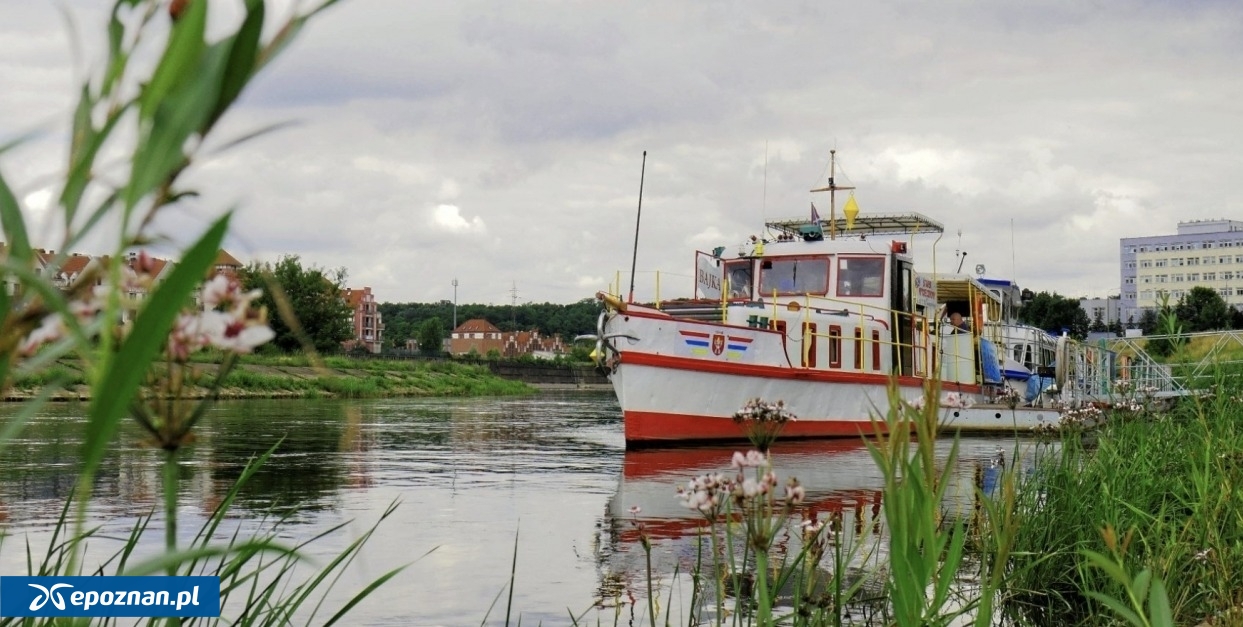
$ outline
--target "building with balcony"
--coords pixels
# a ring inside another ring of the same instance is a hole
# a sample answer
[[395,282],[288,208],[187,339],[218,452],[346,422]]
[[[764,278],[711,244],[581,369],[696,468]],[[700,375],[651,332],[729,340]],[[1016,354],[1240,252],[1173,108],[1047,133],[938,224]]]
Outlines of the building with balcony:
[[344,343],[344,347],[348,350],[361,346],[371,353],[380,353],[382,348],[384,324],[373,294],[370,287],[364,287],[360,289],[346,288],[344,297],[352,312],[352,318],[353,338]]

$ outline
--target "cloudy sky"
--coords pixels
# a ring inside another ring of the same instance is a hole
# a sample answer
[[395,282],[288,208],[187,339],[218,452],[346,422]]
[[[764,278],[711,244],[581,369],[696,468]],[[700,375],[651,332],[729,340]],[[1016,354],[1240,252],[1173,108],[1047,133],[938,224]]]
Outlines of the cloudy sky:
[[[199,164],[191,179],[205,193],[159,223],[169,238],[193,232],[225,208],[240,206],[228,248],[244,261],[298,253],[306,263],[348,270],[351,286],[371,286],[381,301],[451,300],[456,277],[459,303],[517,302],[569,302],[592,295],[630,267],[643,150],[647,155],[638,256],[638,292],[650,292],[659,269],[664,295],[690,291],[694,250],[737,245],[770,218],[806,216],[811,199],[826,214],[827,199],[807,191],[824,183],[830,149],[839,151],[839,182],[853,184],[863,213],[921,211],[947,227],[935,253],[938,271],[953,271],[956,251],[968,252],[966,270],[985,263],[990,275],[1016,278],[1022,286],[1077,296],[1117,294],[1119,237],[1173,233],[1179,220],[1243,217],[1243,201],[1233,185],[1243,176],[1243,8],[1238,2],[784,2],[526,2],[346,0],[311,24],[304,36],[259,78],[219,129],[227,137],[286,120],[297,124]],[[0,167],[36,220],[47,215],[48,186],[61,159],[74,84],[96,58],[106,2],[71,0],[58,4],[0,0],[0,145],[33,128],[44,133],[0,159]],[[212,0],[220,21],[237,12],[231,0]],[[931,262],[931,240],[920,240],[920,260]]]

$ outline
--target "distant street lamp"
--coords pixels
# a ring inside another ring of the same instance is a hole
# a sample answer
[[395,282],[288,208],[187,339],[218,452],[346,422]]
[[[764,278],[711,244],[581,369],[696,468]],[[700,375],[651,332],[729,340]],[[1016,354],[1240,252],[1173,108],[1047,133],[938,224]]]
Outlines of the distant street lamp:
[[455,277],[452,281],[452,285],[454,289],[453,321],[452,329],[456,329],[457,325],[456,323],[457,297],[457,293],[458,281]]

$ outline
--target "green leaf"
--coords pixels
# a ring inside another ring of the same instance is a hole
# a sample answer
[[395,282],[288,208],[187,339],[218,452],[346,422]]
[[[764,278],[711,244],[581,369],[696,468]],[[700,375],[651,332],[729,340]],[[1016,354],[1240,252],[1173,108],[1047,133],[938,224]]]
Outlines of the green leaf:
[[1149,599],[1149,617],[1153,627],[1173,627],[1175,623],[1166,588],[1160,577],[1153,577]]
[[1107,557],[1099,553],[1085,549],[1080,552],[1091,564],[1103,570],[1115,581],[1124,587],[1129,589],[1131,585],[1131,579],[1119,564]]
[[[94,130],[89,119],[89,111],[85,113],[86,119],[81,122],[81,128],[76,118],[70,166],[60,198],[61,204],[65,211],[65,222],[67,226],[71,225],[76,216],[81,199],[91,179],[91,171],[101,147],[111,135],[122,115],[129,107],[128,103],[117,111],[113,112],[99,131]],[[89,97],[84,87],[81,102],[85,105]]]
[[343,617],[354,607],[368,596],[376,589],[398,574],[409,565],[396,568],[386,573],[372,582],[356,595],[331,617],[324,625],[326,627],[336,624],[337,621]]
[[8,256],[23,265],[30,261],[33,255],[20,205],[4,178],[0,174],[0,225],[3,229],[5,239],[8,245]]
[[214,104],[218,87],[218,77],[224,66],[227,49],[218,44],[202,55],[202,62],[192,70],[193,79],[168,94],[163,102],[158,103],[146,130],[146,135],[136,148],[133,160],[132,176],[125,197],[127,207],[132,207],[145,195],[166,181],[169,176],[185,165],[184,147],[188,139],[202,129]]
[[266,540],[259,541],[249,541],[234,545],[214,547],[200,547],[160,554],[117,573],[118,576],[145,576],[157,574],[184,563],[211,557],[260,552],[274,553],[287,556],[295,556],[294,551]]
[[135,320],[130,334],[120,346],[114,360],[94,389],[83,444],[82,476],[90,477],[98,466],[122,416],[135,396],[143,378],[166,340],[175,318],[196,286],[200,283],[217,254],[227,229],[231,214],[226,214],[214,223],[208,230],[185,254],[169,276],[152,294]]
[[1130,588],[1133,594],[1136,598],[1135,605],[1143,605],[1149,592],[1149,584],[1152,577],[1152,571],[1149,569],[1143,569],[1136,576]]
[[265,4],[263,0],[246,0],[247,15],[237,34],[233,39],[220,87],[216,105],[208,123],[213,124],[228,108],[240,94],[254,74],[262,29],[265,16]]
[[1091,598],[1105,605],[1121,616],[1129,623],[1136,627],[1148,627],[1145,621],[1133,611],[1116,599],[1094,591],[1088,591],[1084,593]]
[[140,96],[140,117],[144,120],[150,120],[159,106],[163,103],[178,82],[196,79],[195,72],[206,45],[204,37],[207,19],[207,8],[210,2],[189,2],[180,17],[175,21],[164,53],[151,78]]

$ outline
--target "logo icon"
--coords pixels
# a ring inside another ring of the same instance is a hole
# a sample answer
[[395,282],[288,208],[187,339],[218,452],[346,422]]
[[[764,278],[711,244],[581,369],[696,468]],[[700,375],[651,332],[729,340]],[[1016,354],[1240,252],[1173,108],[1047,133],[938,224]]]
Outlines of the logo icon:
[[724,351],[726,343],[725,340],[725,335],[722,333],[716,333],[712,336],[711,345],[711,349],[714,355],[721,355]]
[[37,611],[45,605],[50,599],[57,610],[64,611],[66,607],[63,596],[57,590],[61,588],[73,588],[72,584],[59,583],[52,585],[50,589],[37,584],[26,584],[37,589],[42,593],[30,603],[30,611]]

